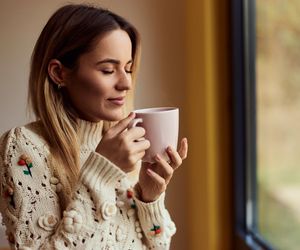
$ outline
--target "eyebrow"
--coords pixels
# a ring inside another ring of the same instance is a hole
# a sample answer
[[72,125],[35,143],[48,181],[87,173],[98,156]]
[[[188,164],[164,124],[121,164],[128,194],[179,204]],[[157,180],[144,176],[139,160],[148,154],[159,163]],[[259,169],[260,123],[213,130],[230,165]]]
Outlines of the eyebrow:
[[[105,63],[110,63],[118,65],[121,63],[119,60],[108,58],[105,59],[97,62],[96,65],[99,65]],[[134,60],[129,60],[126,64],[126,65],[132,63],[133,61]]]

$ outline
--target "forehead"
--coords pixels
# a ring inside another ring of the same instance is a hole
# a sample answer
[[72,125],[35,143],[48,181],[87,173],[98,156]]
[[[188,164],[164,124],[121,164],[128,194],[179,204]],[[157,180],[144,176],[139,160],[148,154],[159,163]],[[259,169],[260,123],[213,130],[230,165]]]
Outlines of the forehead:
[[98,61],[105,58],[110,58],[119,60],[122,62],[126,62],[132,59],[132,44],[129,35],[124,31],[120,29],[109,32],[96,40],[94,49],[85,55],[90,58],[89,59]]

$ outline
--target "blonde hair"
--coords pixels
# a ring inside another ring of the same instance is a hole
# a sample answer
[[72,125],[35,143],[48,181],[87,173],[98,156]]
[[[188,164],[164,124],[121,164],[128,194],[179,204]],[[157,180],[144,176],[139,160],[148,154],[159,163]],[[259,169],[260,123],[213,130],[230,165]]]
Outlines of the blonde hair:
[[[52,158],[51,162],[52,167],[62,182],[66,189],[70,191],[77,179],[80,168],[77,116],[76,110],[72,106],[67,97],[63,92],[57,88],[55,84],[48,75],[48,65],[51,59],[57,59],[65,66],[76,71],[78,58],[83,54],[93,49],[95,40],[109,32],[116,29],[121,29],[127,32],[132,42],[133,73],[132,78],[135,84],[137,70],[139,65],[140,55],[140,37],[138,31],[127,21],[123,18],[107,10],[86,5],[67,5],[57,10],[51,17],[45,26],[38,39],[32,55],[29,82],[28,103],[34,114],[36,119],[40,120],[44,128],[44,137],[48,141]],[[130,92],[128,98],[127,103],[124,109],[124,116],[133,108],[133,92]],[[104,121],[103,133],[113,125],[113,122]]]

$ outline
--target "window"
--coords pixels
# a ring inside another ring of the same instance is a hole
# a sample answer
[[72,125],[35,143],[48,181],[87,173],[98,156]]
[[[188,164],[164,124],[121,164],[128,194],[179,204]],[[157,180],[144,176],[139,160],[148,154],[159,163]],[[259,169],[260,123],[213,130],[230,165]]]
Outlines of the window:
[[294,0],[290,1],[278,0],[250,0],[238,1],[232,0],[233,50],[234,103],[235,157],[235,186],[236,228],[239,250],[242,245],[246,249],[272,249],[295,250],[299,248],[300,242],[300,145],[300,20],[300,2]]

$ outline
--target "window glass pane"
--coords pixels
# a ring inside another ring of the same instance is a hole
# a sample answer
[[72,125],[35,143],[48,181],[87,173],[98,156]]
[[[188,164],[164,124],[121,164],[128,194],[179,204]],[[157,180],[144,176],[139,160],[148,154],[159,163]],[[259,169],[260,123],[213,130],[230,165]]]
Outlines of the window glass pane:
[[258,232],[273,245],[275,249],[290,250],[299,249],[300,245],[300,120],[300,1],[294,0],[256,0],[256,39],[257,53],[256,57],[257,121],[257,145],[258,209]]

